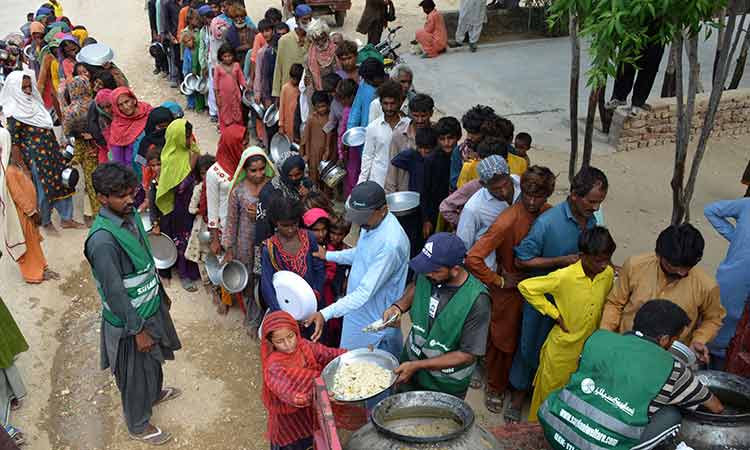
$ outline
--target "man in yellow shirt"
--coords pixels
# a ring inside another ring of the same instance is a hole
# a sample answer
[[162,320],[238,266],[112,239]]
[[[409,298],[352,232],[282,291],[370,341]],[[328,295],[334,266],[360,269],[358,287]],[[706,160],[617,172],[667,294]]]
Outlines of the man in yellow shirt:
[[683,224],[678,226],[670,226],[660,233],[657,239],[655,252],[630,257],[624,263],[617,282],[607,299],[602,317],[601,328],[620,333],[632,330],[634,317],[643,304],[652,299],[665,299],[676,303],[687,313],[692,323],[680,334],[679,340],[690,346],[702,361],[708,363],[709,353],[706,344],[713,340],[721,327],[726,311],[721,304],[719,287],[715,279],[697,266],[702,257],[704,248],[704,240],[700,232],[690,224]]
[[[538,311],[556,321],[541,350],[539,365],[534,381],[534,389],[528,421],[537,422],[537,409],[551,392],[564,386],[573,372],[577,369],[579,356],[586,340],[598,327],[606,297],[613,285],[614,271],[609,261],[617,246],[606,228],[595,226],[582,232],[578,241],[580,261],[544,276],[530,278],[519,283],[518,288],[528,303]],[[546,295],[553,295],[555,303],[551,302]]]

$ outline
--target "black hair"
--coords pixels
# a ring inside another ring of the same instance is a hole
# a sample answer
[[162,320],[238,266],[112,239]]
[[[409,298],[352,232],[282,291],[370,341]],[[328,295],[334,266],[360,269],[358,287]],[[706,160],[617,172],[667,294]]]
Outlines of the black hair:
[[193,126],[191,122],[190,121],[186,121],[185,124],[185,133],[186,139],[191,136],[192,136],[193,132]]
[[592,189],[598,185],[602,191],[608,191],[608,181],[606,176],[600,169],[590,166],[588,166],[581,169],[574,177],[571,184],[570,189],[571,192],[580,197],[586,196]]
[[96,80],[100,80],[104,88],[113,90],[117,88],[117,84],[114,78],[110,72],[105,70],[94,71],[87,65],[85,65],[89,71],[91,75],[91,81],[92,87]]
[[460,122],[455,117],[449,116],[439,119],[435,125],[434,128],[438,136],[450,136],[459,139],[462,137],[462,133],[461,126]]
[[354,97],[356,94],[358,87],[357,83],[351,79],[346,79],[341,81],[336,89],[336,95],[341,98],[345,98]]
[[283,17],[282,13],[279,9],[275,8],[268,8],[265,13],[264,16],[265,19],[272,23],[279,22],[281,22]]
[[356,56],[358,52],[356,43],[349,40],[345,40],[338,45],[336,51],[336,56],[341,57],[345,55],[352,54]]
[[160,160],[160,157],[162,148],[157,146],[155,146],[148,149],[145,156],[147,163],[153,160]]
[[435,130],[431,127],[423,127],[416,130],[415,140],[415,144],[417,148],[427,148],[431,150],[438,146],[438,135]]
[[322,90],[331,93],[335,92],[336,87],[342,79],[337,73],[333,72],[327,74],[322,77]]
[[669,264],[680,267],[693,267],[702,259],[705,242],[699,230],[689,223],[685,223],[680,225],[671,225],[662,231],[657,238],[655,252],[660,256],[666,259]]
[[290,30],[289,25],[284,22],[279,22],[274,25],[274,32],[280,35],[282,31],[287,32],[291,31]]
[[550,196],[554,191],[556,178],[552,171],[547,167],[537,165],[533,165],[527,169],[521,177],[520,183],[522,192],[523,193],[534,196]]
[[649,338],[656,339],[666,336],[671,338],[678,337],[686,327],[690,325],[691,321],[685,310],[678,305],[668,300],[660,299],[653,299],[643,304],[638,311],[635,316],[633,324],[633,330],[640,332]]
[[463,128],[467,131],[473,133],[479,133],[482,125],[484,121],[494,114],[494,110],[491,107],[483,105],[476,105],[467,111],[463,116],[461,120]]
[[498,116],[498,119],[497,119],[501,134],[505,138],[506,142],[510,142],[513,138],[514,132],[515,130],[513,122],[506,118]]
[[270,222],[275,225],[280,222],[292,221],[298,223],[299,223],[304,213],[304,208],[301,202],[288,199],[278,192],[271,198],[267,207],[267,214]]
[[416,94],[409,102],[409,108],[410,112],[432,113],[434,109],[434,100],[429,95],[423,94]]
[[234,49],[231,44],[227,43],[223,43],[218,50],[217,55],[220,61],[224,54],[231,54],[236,60],[236,55]]
[[137,186],[138,182],[137,178],[134,172],[131,168],[116,162],[109,162],[98,165],[92,174],[92,182],[95,192],[106,196],[115,195],[122,195],[128,190]]
[[96,39],[93,37],[90,36],[85,39],[84,40],[82,45],[85,46],[98,43],[97,39]]
[[315,91],[311,97],[311,102],[313,106],[323,103],[327,105],[331,105],[331,98],[329,93],[325,91]]
[[273,23],[269,20],[265,18],[259,21],[257,27],[259,32],[262,32],[268,30],[272,30],[273,28]]
[[332,232],[347,235],[351,230],[351,223],[345,220],[342,216],[338,215],[332,215],[330,218],[329,232]]
[[202,154],[197,160],[194,171],[195,177],[201,183],[203,180],[201,176],[201,170],[208,170],[216,161],[215,156],[208,154]]
[[83,67],[89,74],[91,77],[91,72],[88,68],[84,63],[76,62],[75,66],[74,64],[73,75],[76,76],[78,75],[78,69],[79,67]]
[[261,155],[254,155],[250,157],[245,161],[244,167],[246,170],[254,163],[260,161],[264,162],[265,165],[269,164],[268,163],[265,157]]
[[87,28],[83,25],[77,25],[73,27],[72,30],[87,30]]
[[616,249],[616,244],[613,239],[607,228],[600,226],[596,226],[585,230],[579,235],[578,242],[578,248],[581,253],[592,256],[612,255]]
[[315,208],[319,208],[325,210],[331,217],[334,213],[334,205],[332,201],[328,197],[328,196],[318,190],[313,190],[305,197],[303,205],[305,211],[311,209]]
[[301,80],[304,72],[304,68],[301,64],[297,63],[293,63],[290,68],[289,75],[292,79],[297,81],[298,82]]
[[486,136],[476,145],[475,150],[480,158],[483,159],[492,155],[498,155],[507,160],[508,152],[506,142],[500,138],[492,136]]
[[387,98],[391,98],[396,99],[398,104],[402,99],[402,90],[400,84],[396,81],[388,79],[384,82],[378,87],[377,92],[379,99]]
[[526,132],[520,132],[516,134],[515,139],[516,140],[525,144],[529,147],[531,146],[532,142],[532,138],[530,134]]
[[378,80],[386,79],[383,62],[373,57],[368,57],[359,66],[358,73],[365,81],[371,84]]

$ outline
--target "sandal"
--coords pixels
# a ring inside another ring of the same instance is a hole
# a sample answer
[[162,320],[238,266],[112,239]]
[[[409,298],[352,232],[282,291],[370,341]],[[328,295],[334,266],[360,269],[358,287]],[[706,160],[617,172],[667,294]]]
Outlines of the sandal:
[[20,409],[22,405],[22,400],[14,398],[14,399],[11,400],[10,406],[10,410],[12,411],[16,411]]
[[165,387],[161,392],[161,397],[153,404],[155,405],[166,402],[179,397],[183,393],[180,389],[172,387]]
[[25,436],[21,430],[11,425],[4,426],[6,432],[16,445],[17,446],[22,446],[25,442]]
[[150,445],[159,446],[165,444],[171,440],[171,434],[163,431],[157,427],[153,427],[156,429],[156,432],[148,434],[141,435],[129,434],[131,439],[145,443]]
[[191,292],[197,292],[198,288],[193,280],[185,279],[181,279],[181,282],[182,286],[186,291]]
[[510,406],[505,410],[504,416],[504,420],[506,424],[520,423],[521,417],[521,410]]
[[479,366],[477,366],[474,371],[472,375],[470,384],[470,388],[475,389],[481,389],[483,385],[482,375],[480,371]]
[[490,391],[485,391],[485,406],[490,413],[499,414],[503,412],[504,400],[504,394],[499,393]]

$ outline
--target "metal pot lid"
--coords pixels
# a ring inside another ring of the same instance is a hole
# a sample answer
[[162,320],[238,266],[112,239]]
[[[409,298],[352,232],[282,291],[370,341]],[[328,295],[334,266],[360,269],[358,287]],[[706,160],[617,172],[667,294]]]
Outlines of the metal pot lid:
[[106,63],[111,62],[114,58],[114,51],[108,46],[101,43],[95,43],[83,47],[76,56],[76,61],[79,62],[89,64],[96,66],[101,66]]
[[282,155],[290,150],[291,144],[288,138],[284,135],[280,133],[276,133],[272,138],[269,145],[270,149],[270,158],[274,163],[278,163],[281,156]]
[[346,131],[342,136],[342,142],[346,145],[350,147],[358,147],[364,145],[366,136],[366,127],[353,127]]
[[296,273],[289,271],[280,271],[273,274],[272,282],[276,295],[279,307],[293,316],[297,321],[305,319],[314,313],[317,309],[317,300],[314,291],[304,279]]

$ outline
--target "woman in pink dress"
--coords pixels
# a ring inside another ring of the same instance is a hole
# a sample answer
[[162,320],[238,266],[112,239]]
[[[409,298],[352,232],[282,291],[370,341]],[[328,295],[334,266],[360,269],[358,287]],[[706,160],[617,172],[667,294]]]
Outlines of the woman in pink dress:
[[214,68],[214,87],[219,115],[219,129],[221,133],[227,127],[234,124],[245,126],[245,121],[243,117],[241,103],[242,89],[244,89],[246,82],[242,71],[239,65],[235,60],[235,55],[231,45],[225,43],[219,48],[218,53],[219,64]]

